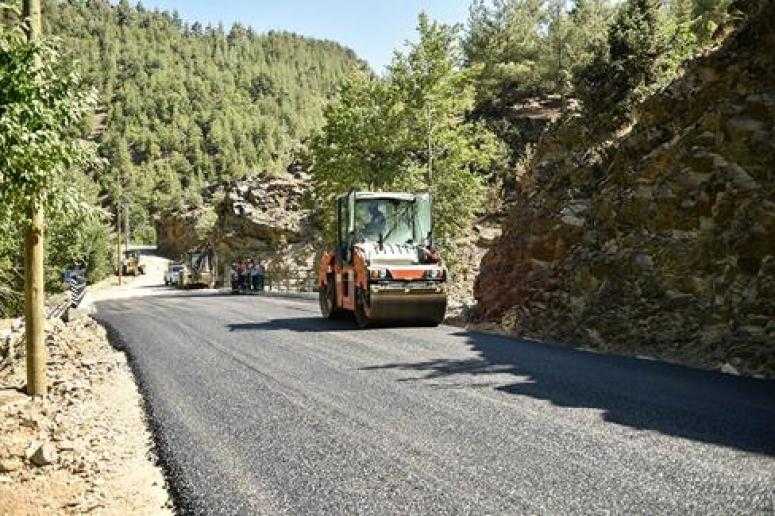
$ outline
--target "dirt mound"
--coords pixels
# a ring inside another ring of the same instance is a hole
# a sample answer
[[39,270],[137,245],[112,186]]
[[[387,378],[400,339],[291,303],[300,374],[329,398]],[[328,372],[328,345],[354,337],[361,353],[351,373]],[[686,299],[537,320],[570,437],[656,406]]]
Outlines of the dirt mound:
[[594,149],[578,138],[580,120],[572,119],[543,142],[527,175],[521,179],[518,200],[506,221],[503,236],[483,260],[475,291],[481,316],[521,335],[584,343],[606,350],[659,355],[713,368],[725,364],[752,374],[775,375],[775,87],[775,1],[748,2],[750,11],[758,10],[719,50],[690,64],[684,76],[640,107],[634,128]]

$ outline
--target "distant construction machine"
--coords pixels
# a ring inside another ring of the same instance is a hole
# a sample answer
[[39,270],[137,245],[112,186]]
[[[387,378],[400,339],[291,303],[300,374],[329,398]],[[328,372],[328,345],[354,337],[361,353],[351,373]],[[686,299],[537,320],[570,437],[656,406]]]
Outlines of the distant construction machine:
[[218,282],[217,263],[217,256],[212,246],[207,245],[187,252],[183,261],[183,266],[178,275],[178,288],[215,288]]
[[359,327],[364,328],[377,321],[411,322],[436,326],[444,320],[447,303],[446,283],[448,274],[434,245],[432,233],[431,196],[426,193],[351,192],[339,197],[336,202],[337,247],[322,254],[319,265],[318,278],[320,311],[325,318],[332,318],[352,312]]
[[139,250],[126,250],[123,255],[121,266],[121,273],[125,276],[130,275],[135,276],[145,273],[145,265],[141,262]]

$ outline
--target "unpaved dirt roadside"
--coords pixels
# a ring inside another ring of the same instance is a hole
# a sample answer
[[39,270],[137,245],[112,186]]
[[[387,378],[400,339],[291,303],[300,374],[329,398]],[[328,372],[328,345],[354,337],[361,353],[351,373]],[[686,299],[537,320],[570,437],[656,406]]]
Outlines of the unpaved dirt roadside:
[[150,257],[149,275],[131,279],[122,287],[103,286],[89,293],[83,310],[76,311],[71,322],[50,321],[47,333],[49,392],[45,398],[31,399],[21,392],[25,382],[23,329],[19,328],[9,336],[9,322],[0,325],[0,493],[0,515],[55,514],[172,514],[173,509],[162,472],[155,460],[152,438],[147,425],[142,400],[124,354],[111,347],[103,327],[86,314],[94,300],[145,294],[154,290],[151,286],[161,282],[164,260]]

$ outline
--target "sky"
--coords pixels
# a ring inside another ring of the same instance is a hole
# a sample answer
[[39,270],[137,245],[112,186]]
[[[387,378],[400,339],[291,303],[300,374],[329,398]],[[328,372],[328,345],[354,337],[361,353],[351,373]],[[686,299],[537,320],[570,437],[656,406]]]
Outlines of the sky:
[[223,0],[141,0],[145,7],[172,11],[176,9],[185,21],[217,24],[220,20],[228,28],[235,20],[249,25],[261,33],[270,30],[286,30],[308,36],[337,41],[352,49],[370,64],[375,71],[382,72],[385,65],[389,64],[395,49],[401,47],[406,40],[414,40],[417,15],[423,9],[433,18],[446,23],[464,23],[467,19],[470,0]]

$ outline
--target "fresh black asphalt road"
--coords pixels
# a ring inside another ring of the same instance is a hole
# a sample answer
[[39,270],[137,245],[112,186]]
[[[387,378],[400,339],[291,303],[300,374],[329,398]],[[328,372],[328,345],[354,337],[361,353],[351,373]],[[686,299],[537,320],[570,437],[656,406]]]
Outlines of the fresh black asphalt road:
[[117,346],[125,347],[147,403],[159,453],[181,512],[234,514],[471,513],[479,514],[658,513],[775,513],[775,383],[683,368],[652,361],[609,356],[471,332],[456,327],[356,330],[353,323],[323,321],[313,301],[232,296],[208,292],[169,293],[164,295],[100,302],[97,315],[110,326]]

